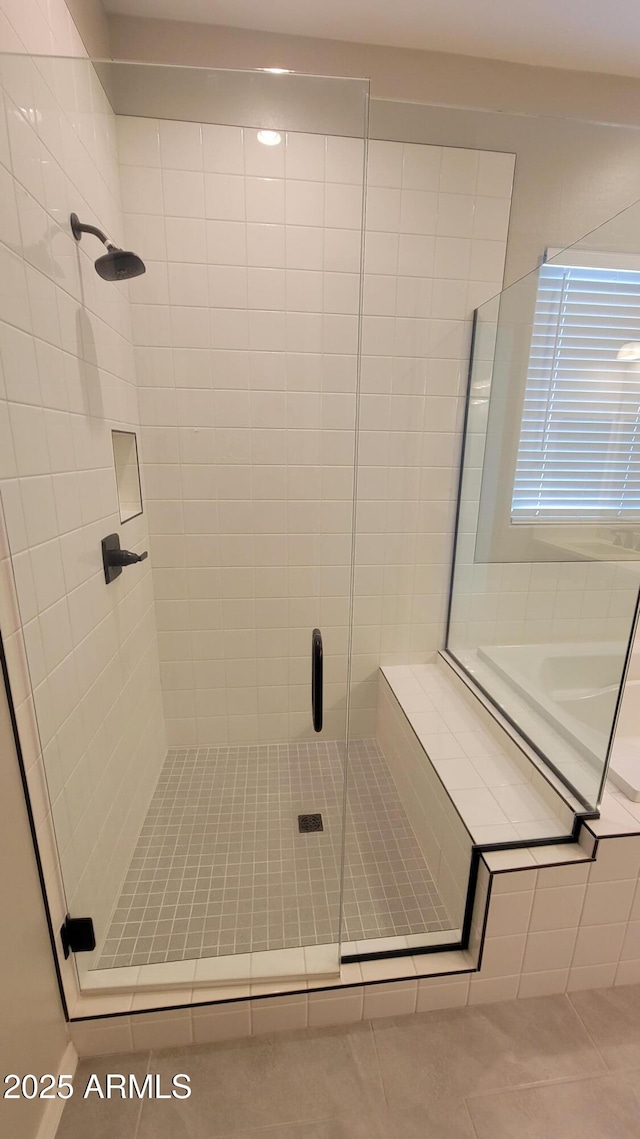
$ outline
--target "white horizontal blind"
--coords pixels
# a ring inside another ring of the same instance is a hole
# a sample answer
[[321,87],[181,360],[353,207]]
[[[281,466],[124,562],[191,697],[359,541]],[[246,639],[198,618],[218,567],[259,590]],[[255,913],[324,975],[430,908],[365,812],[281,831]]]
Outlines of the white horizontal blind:
[[640,519],[640,362],[618,360],[618,352],[626,343],[640,341],[640,271],[553,264],[547,263],[540,271],[522,422],[516,465],[511,514],[512,522]]

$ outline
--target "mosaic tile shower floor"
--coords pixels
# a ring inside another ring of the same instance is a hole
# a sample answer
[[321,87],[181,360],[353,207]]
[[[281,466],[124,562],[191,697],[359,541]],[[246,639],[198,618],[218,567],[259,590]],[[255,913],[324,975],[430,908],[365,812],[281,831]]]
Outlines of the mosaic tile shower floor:
[[[340,745],[334,741],[259,746],[175,749],[169,752],[147,814],[97,968],[108,968],[334,942],[337,938],[340,898],[340,839],[343,791],[343,765]],[[344,941],[439,931],[452,928],[376,740],[363,740],[350,744],[344,898]],[[322,812],[324,830],[319,833],[299,834],[298,814]]]

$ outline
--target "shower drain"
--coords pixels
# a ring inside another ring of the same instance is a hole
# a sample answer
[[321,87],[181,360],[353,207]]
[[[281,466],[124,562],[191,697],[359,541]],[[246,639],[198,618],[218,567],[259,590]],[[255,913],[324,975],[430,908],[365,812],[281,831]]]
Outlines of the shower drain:
[[304,814],[298,815],[298,827],[300,833],[304,833],[319,832],[323,831],[323,822],[321,813],[314,813],[310,814]]

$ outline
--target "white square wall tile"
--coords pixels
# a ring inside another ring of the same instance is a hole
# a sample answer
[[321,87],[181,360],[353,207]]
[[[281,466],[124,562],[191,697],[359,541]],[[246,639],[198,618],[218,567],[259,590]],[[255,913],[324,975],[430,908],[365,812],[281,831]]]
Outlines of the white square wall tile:
[[142,1014],[131,1017],[131,1030],[133,1047],[133,1051],[142,1051],[150,1049],[158,1049],[187,1046],[193,1042],[191,1013],[190,1009],[154,1014]]
[[117,1022],[100,1022],[98,1026],[85,1022],[71,1023],[69,1030],[71,1039],[80,1059],[133,1051],[133,1047],[130,1018],[118,1018]]
[[522,969],[523,974],[528,973],[538,973],[570,968],[577,934],[575,929],[558,930],[534,933],[528,933]]
[[241,175],[217,173],[205,173],[205,214],[208,219],[239,221],[245,219],[245,180]]
[[289,997],[273,997],[255,1000],[251,1000],[251,1026],[252,1034],[259,1034],[267,1032],[306,1028],[308,1023],[308,1009],[306,996],[296,996]]
[[259,138],[259,133],[256,129],[244,128],[244,150],[245,174],[249,176],[283,178],[285,174],[285,136],[282,132],[278,145],[268,145],[261,142]]
[[572,966],[587,966],[616,963],[619,959],[626,931],[626,925],[621,923],[610,925],[599,925],[587,927],[578,930]]
[[468,1004],[472,1005],[514,999],[517,995],[519,983],[519,974],[509,977],[487,978],[473,976],[470,983]]
[[440,192],[445,193],[474,194],[476,190],[479,161],[479,155],[478,151],[449,147],[443,147],[442,152],[439,186]]
[[469,976],[459,978],[451,977],[432,979],[423,979],[418,981],[418,991],[416,1007],[416,1012],[422,1012],[455,1007],[462,1007],[468,1003],[469,991]]
[[511,194],[515,164],[515,155],[507,153],[485,152],[480,152],[478,160],[478,169],[476,187],[476,194],[509,198]]
[[251,1010],[249,1001],[236,1004],[224,1004],[216,1008],[212,1007],[194,1008],[192,1012],[193,1044],[209,1043],[248,1036],[251,1034]]
[[203,124],[202,131],[204,170],[213,173],[243,175],[244,169],[243,129],[238,127]]
[[566,991],[571,992],[585,989],[610,987],[614,982],[616,974],[616,964],[599,964],[586,966],[575,967],[570,970]]
[[531,932],[576,927],[579,923],[585,898],[586,887],[582,885],[577,885],[537,890],[534,896],[530,925]]
[[203,167],[202,126],[197,123],[166,120],[161,120],[159,124],[160,153],[162,166],[166,169],[173,169],[183,171],[201,171]]
[[485,939],[481,963],[481,974],[483,978],[512,976],[521,971],[526,939],[524,934],[494,937],[489,937]]
[[413,144],[404,144],[402,183],[403,188],[430,191],[437,191],[439,187],[442,158],[442,147]]
[[287,225],[322,226],[324,222],[325,188],[323,183],[310,181],[300,181],[288,179],[286,183],[285,198],[285,213]]
[[524,998],[550,995],[564,992],[567,987],[569,972],[568,968],[523,974],[520,980],[518,991],[518,998]]
[[118,115],[115,120],[117,133],[118,154],[121,164],[128,165],[160,167],[160,159],[159,125],[157,120],[144,118]]
[[282,224],[285,219],[285,184],[284,179],[260,177],[246,177],[245,182],[246,216],[248,222]]
[[308,1028],[325,1027],[341,1024],[354,1023],[362,1019],[363,1010],[364,990],[360,988],[350,988],[338,996],[329,996],[326,992],[314,994],[310,993],[308,999]]
[[614,881],[625,879],[637,879],[640,869],[640,837],[635,836],[621,838],[601,839],[598,844],[596,854],[596,861],[591,867],[589,881],[594,882],[601,882]]
[[367,179],[369,185],[380,187],[398,187],[402,186],[404,144],[375,140],[370,140],[368,150],[368,160]]
[[162,189],[165,213],[169,216],[185,218],[205,218],[204,176],[201,172],[181,169],[164,169],[162,173]]
[[324,136],[303,133],[287,132],[286,139],[285,164],[285,172],[288,179],[323,181],[325,176],[325,162],[326,140]]
[[364,142],[360,139],[328,136],[326,142],[326,160],[325,177],[328,182],[362,184],[364,168]]
[[363,1019],[374,1019],[380,1017],[403,1015],[416,1012],[418,981],[399,981],[389,986],[381,985],[367,985],[364,990],[363,1013]]
[[628,921],[637,883],[633,879],[613,882],[591,882],[587,885],[584,905],[580,920],[581,926],[600,925]]

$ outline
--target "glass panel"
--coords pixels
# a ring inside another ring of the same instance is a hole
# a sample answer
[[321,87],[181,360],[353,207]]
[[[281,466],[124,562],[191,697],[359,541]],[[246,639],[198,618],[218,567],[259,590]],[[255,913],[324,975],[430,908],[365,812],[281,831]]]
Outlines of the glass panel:
[[565,251],[549,250],[541,267],[477,310],[468,406],[448,645],[453,655],[588,807],[600,802],[636,618],[639,574],[638,505],[640,374],[640,207],[637,203]]
[[[0,138],[6,198],[0,340],[10,427],[0,486],[40,737],[37,745],[20,706],[30,763],[42,751],[69,913],[93,918],[98,948],[75,958],[84,986],[130,984],[156,964],[164,982],[337,972],[342,851],[364,152],[368,89],[366,81],[100,64],[71,60],[4,57],[0,61],[11,144]],[[144,510],[121,530],[111,431],[138,433]],[[313,629],[323,635],[323,729],[313,731],[310,696]],[[105,252],[98,235],[85,231],[76,243],[68,225],[71,211],[145,262],[109,251],[97,277],[93,261]],[[101,543],[110,536],[105,560],[122,571],[107,585]]]
[[[448,210],[458,206],[448,195],[454,166],[463,176],[469,217],[483,208],[478,170],[496,192],[496,217],[502,216],[505,229],[496,228],[496,252],[504,249],[513,166],[513,156],[370,139],[368,152],[362,369],[359,409],[353,647],[350,680],[349,763],[343,938],[357,953],[432,948],[461,941],[473,843],[481,841],[466,828],[442,779],[448,758],[463,754],[439,710],[446,708],[457,729],[466,709],[454,707],[457,696],[436,663],[448,570],[453,467],[457,463],[455,441],[458,384],[467,367],[470,296],[491,295],[490,273],[502,278],[502,260],[482,267],[483,283],[468,287],[451,277],[472,274],[469,264],[451,262],[458,245],[444,241],[442,256],[433,256],[435,233],[449,232]],[[453,760],[455,788],[477,787],[461,763]],[[420,736],[435,735],[428,747]]]

